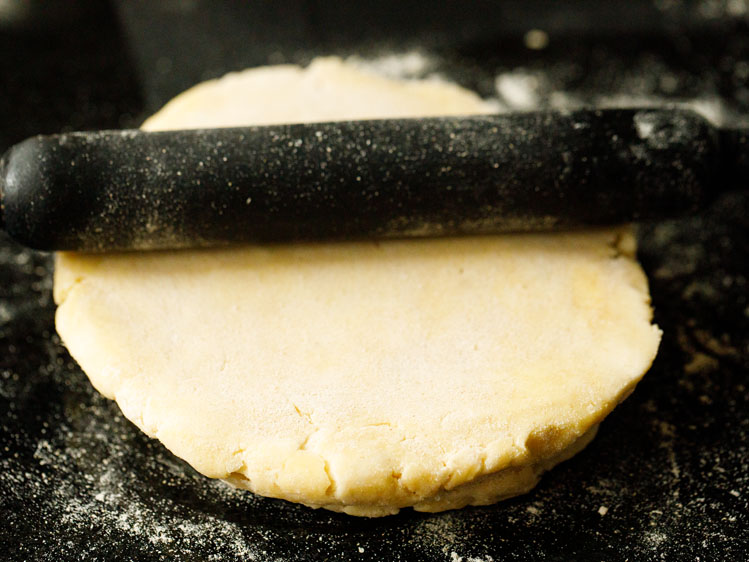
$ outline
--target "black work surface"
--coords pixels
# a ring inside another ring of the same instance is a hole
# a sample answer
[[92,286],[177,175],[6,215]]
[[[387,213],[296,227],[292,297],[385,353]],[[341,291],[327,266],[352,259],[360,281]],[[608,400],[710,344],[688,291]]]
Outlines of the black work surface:
[[[115,404],[99,396],[55,336],[51,256],[24,250],[0,235],[0,560],[437,560],[471,562],[509,560],[745,560],[749,549],[749,293],[749,197],[744,193],[727,194],[699,217],[639,228],[640,258],[651,282],[655,319],[665,333],[656,362],[633,394],[602,425],[598,436],[585,451],[549,472],[532,493],[494,506],[428,515],[405,510],[399,515],[370,521],[311,509],[238,491],[202,477],[124,419]],[[602,40],[552,39],[548,50],[524,54],[510,39],[498,44],[467,44],[439,53],[441,71],[489,96],[494,75],[523,66],[549,82],[538,103],[546,103],[559,88],[582,102],[604,95],[664,95],[720,99],[722,117],[749,112],[749,36],[745,23],[712,27],[693,38],[635,39]],[[134,69],[129,65],[110,10],[82,8],[74,32],[0,28],[0,81],[0,150],[30,134],[134,125],[144,108]],[[310,52],[301,51],[287,59],[305,61]]]

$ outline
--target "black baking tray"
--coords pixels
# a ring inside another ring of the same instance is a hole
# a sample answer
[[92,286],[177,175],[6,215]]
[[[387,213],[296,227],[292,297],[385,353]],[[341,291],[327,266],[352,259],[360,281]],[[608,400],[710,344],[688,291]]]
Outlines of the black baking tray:
[[[749,541],[749,200],[746,191],[727,194],[695,218],[638,226],[639,256],[650,280],[656,321],[665,333],[656,362],[636,390],[602,425],[598,436],[585,451],[551,471],[531,493],[496,505],[435,514],[404,513],[376,520],[359,519],[256,496],[204,478],[124,419],[115,404],[99,396],[55,336],[51,255],[24,250],[0,234],[0,559],[15,560],[435,560],[471,562],[530,560],[747,560]],[[69,2],[7,2],[2,6],[25,5],[24,11],[0,18],[0,151],[31,134],[137,125],[143,116],[190,83],[250,64],[305,62],[317,54],[361,54],[372,57],[416,48],[430,60],[422,73],[439,73],[489,96],[497,96],[496,77],[504,73],[531,78],[538,106],[699,100],[697,107],[725,123],[741,123],[749,112],[749,29],[745,2],[640,3],[638,9],[658,20],[636,25],[638,17],[622,18],[623,26],[595,26],[592,3],[565,3],[568,10],[583,10],[580,17],[534,19],[533,11],[517,9],[489,26],[462,22],[453,36],[446,16],[421,23],[417,33],[404,23],[384,33],[385,15],[372,33],[335,33],[357,15],[305,2],[252,5],[273,22],[273,49],[269,50],[261,17],[244,20],[237,2]],[[540,51],[526,47],[523,30],[547,24],[549,45]],[[245,47],[237,38],[221,39],[227,30],[247,34]],[[301,39],[293,30],[302,22],[308,31]],[[294,17],[278,18],[281,7]]]

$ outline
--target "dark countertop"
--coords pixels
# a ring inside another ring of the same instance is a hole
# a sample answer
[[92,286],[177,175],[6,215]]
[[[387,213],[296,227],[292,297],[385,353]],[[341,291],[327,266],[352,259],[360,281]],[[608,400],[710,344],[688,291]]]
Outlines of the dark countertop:
[[[549,472],[532,493],[493,506],[429,515],[406,510],[397,516],[374,520],[358,519],[252,495],[202,477],[124,419],[115,404],[99,396],[59,342],[54,330],[51,256],[22,249],[0,234],[0,556],[9,560],[436,560],[471,562],[510,560],[745,560],[749,544],[749,195],[731,192],[696,218],[639,227],[640,258],[650,280],[656,319],[665,334],[656,362],[633,394],[602,425],[598,436],[585,451]],[[579,35],[552,39],[547,51],[525,52],[514,39],[433,46],[430,68],[491,95],[495,76],[504,73],[534,77],[539,104],[570,103],[657,97],[696,98],[719,119],[731,121],[749,113],[749,26],[734,19],[687,34],[671,33],[656,38],[631,35],[613,40]],[[132,126],[160,94],[155,89],[143,94],[138,76],[148,72],[128,55],[113,11],[101,3],[75,3],[66,27],[0,27],[0,87],[0,151],[30,134],[76,129]],[[306,60],[311,50],[289,51],[284,60]],[[350,46],[331,46],[320,52],[354,52]],[[216,74],[229,68],[207,69]]]

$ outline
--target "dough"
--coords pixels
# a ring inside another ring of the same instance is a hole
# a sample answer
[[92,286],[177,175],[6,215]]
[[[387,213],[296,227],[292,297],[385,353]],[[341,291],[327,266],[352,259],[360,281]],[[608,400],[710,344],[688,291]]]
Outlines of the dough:
[[[587,445],[599,423],[634,387],[656,355],[661,332],[652,324],[646,278],[633,257],[635,242],[628,228],[577,233],[472,237],[433,240],[239,247],[211,250],[109,255],[57,254],[55,288],[57,329],[72,354],[102,394],[116,400],[126,417],[204,474],[265,495],[362,516],[383,516],[408,506],[427,512],[489,503],[530,490],[543,472]],[[437,81],[398,81],[371,75],[336,59],[320,59],[306,69],[290,66],[255,69],[202,84],[177,97],[143,126],[150,129],[347,118],[485,112],[491,107],[471,92]]]

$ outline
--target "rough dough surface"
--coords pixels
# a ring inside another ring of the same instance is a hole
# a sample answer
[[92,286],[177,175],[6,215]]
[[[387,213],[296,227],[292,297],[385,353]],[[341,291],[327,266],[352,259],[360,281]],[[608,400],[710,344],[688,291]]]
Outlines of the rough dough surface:
[[[542,472],[581,449],[593,436],[598,423],[629,393],[654,360],[661,334],[652,324],[646,278],[633,258],[634,240],[628,228],[578,233],[362,243],[300,245],[99,256],[65,253],[57,255],[55,282],[57,331],[99,392],[116,400],[126,417],[204,474],[265,495],[362,516],[382,516],[408,506],[428,512],[491,502],[531,490]],[[471,93],[440,82],[402,82],[367,74],[335,59],[321,59],[305,70],[290,65],[252,70],[200,85],[177,97],[144,125],[148,129],[488,111],[490,106]]]

